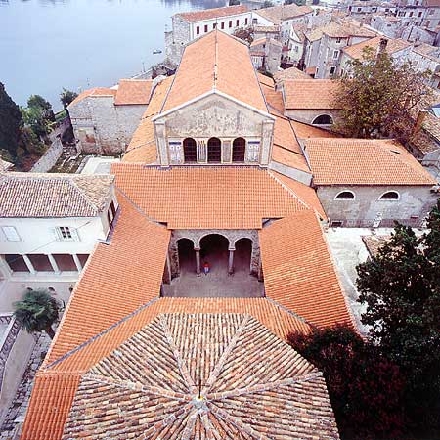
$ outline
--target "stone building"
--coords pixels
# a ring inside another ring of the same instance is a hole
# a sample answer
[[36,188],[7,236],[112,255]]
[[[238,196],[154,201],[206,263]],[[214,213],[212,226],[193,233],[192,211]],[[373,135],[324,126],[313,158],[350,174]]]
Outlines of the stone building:
[[249,27],[252,23],[252,14],[246,6],[242,5],[210,9],[200,11],[175,14],[172,18],[172,30],[165,32],[165,62],[172,66],[177,66],[180,62],[185,46],[194,40],[210,32],[217,27],[225,33],[232,34],[236,29]]
[[265,38],[256,39],[251,43],[249,51],[253,65],[258,69],[264,69],[272,73],[276,73],[281,63],[281,59],[283,47],[280,42],[272,38],[264,37]]
[[111,155],[120,154],[124,152],[148,105],[154,84],[152,80],[121,79],[116,88],[96,88],[84,91],[67,107],[70,117],[74,134],[77,144],[77,151],[88,154],[104,154]]

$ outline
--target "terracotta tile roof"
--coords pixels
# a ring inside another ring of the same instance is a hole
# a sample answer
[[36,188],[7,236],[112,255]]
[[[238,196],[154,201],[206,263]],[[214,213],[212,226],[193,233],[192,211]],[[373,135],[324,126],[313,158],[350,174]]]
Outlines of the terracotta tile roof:
[[269,38],[269,42],[268,39],[266,37],[262,37],[255,40],[254,39],[250,46],[252,48],[253,48],[260,45],[269,44],[277,46],[283,46],[283,44],[277,40],[273,38]]
[[274,86],[274,81],[272,78],[257,71],[256,74],[257,74],[257,78],[261,85],[265,85],[273,88]]
[[301,122],[291,120],[290,123],[294,131],[299,139],[304,139],[312,137],[327,138],[335,138],[339,136],[327,130]]
[[254,25],[253,27],[254,33],[279,33],[281,30],[281,26],[279,25]]
[[254,68],[249,57],[248,47],[238,39],[215,29],[186,47],[174,80],[162,110],[166,111],[184,104],[210,91],[217,90],[258,110],[267,111],[265,103]]
[[248,8],[243,5],[239,5],[235,6],[223,7],[220,8],[208,9],[200,11],[180,13],[176,14],[176,15],[189,22],[194,22],[206,20],[211,20],[217,18],[221,18],[241,14],[248,12]]
[[264,218],[280,218],[299,210],[305,209],[303,202],[284,189],[267,171],[253,166],[175,166],[170,169],[158,169],[157,167],[134,164],[116,164],[111,168],[116,177],[116,186],[150,217],[159,222],[166,223],[169,229],[260,229]]
[[324,378],[310,363],[250,316],[234,314],[197,314],[185,315],[167,314],[159,316],[83,375],[66,422],[63,439],[80,439],[86,432],[89,439],[142,437],[148,439],[231,439],[268,438],[339,438],[333,416]]
[[308,210],[293,214],[286,218],[276,221],[259,232],[266,295],[303,317],[309,322],[319,327],[330,327],[339,323],[353,326],[335,271],[328,248],[319,223],[313,210]]
[[121,79],[115,96],[114,105],[146,105],[149,103],[152,90],[153,86],[153,80],[149,79],[145,80],[135,79]]
[[281,91],[276,91],[274,87],[270,87],[262,84],[262,90],[264,94],[267,104],[271,114],[275,115],[280,116],[284,115],[284,101],[283,96]]
[[277,25],[281,24],[284,21],[294,18],[313,13],[313,9],[308,6],[298,6],[294,4],[278,6],[260,9],[253,12]]
[[62,331],[58,332],[48,356],[48,362],[58,359],[66,353],[110,326],[153,298],[158,297],[163,272],[170,234],[165,228],[151,222],[135,207],[120,194],[118,194],[120,213],[109,244],[98,244],[92,256],[89,260],[75,289],[68,306],[62,325]]
[[157,157],[157,151],[155,142],[153,117],[159,113],[174,78],[174,76],[171,76],[164,79],[155,86],[151,100],[144,114],[138,127],[134,133],[130,142],[127,148],[127,151],[122,159],[123,162],[131,162],[152,163],[156,161]]
[[289,67],[289,68],[279,71],[275,72],[274,75],[275,80],[277,83],[285,80],[294,79],[311,79],[311,77],[306,73],[295,67]]
[[116,89],[109,88],[97,87],[98,88],[94,88],[86,90],[80,93],[68,106],[68,108],[69,108],[77,104],[83,100],[88,97],[99,97],[103,96],[108,97],[114,97],[116,94]]
[[105,207],[109,201],[111,194],[111,188],[114,180],[114,176],[104,175],[83,176],[81,175],[44,173],[20,173],[0,173],[0,217],[93,217],[98,215]]
[[399,144],[392,140],[378,140],[344,139],[339,138],[331,139],[318,139],[309,139],[305,141],[305,151],[308,156],[314,178],[314,183],[318,185],[336,185],[340,184],[363,185],[432,185],[436,182],[427,171],[420,165],[418,161]]
[[275,171],[271,171],[270,173],[298,197],[302,200],[312,209],[314,209],[321,219],[326,220],[327,216],[321,203],[314,189],[306,185],[285,176]]
[[337,102],[334,98],[334,94],[339,86],[338,82],[328,79],[293,79],[284,81],[285,99],[285,106],[286,110],[296,110],[311,109],[330,110],[338,108]]
[[329,37],[336,38],[340,37],[343,38],[347,38],[351,36],[364,37],[374,37],[378,34],[373,30],[368,28],[358,23],[351,20],[341,20],[341,22],[337,22],[333,21],[325,25],[312,30],[312,31],[306,33],[307,40],[314,41],[321,39],[324,34],[328,35]]
[[[363,58],[364,54],[364,49],[368,48],[372,48],[375,52],[378,50],[380,41],[383,37],[378,36],[368,40],[343,48],[342,51],[352,59],[359,59]],[[411,44],[405,40],[388,38],[387,41],[386,52],[391,55],[397,52],[399,52],[411,46]]]

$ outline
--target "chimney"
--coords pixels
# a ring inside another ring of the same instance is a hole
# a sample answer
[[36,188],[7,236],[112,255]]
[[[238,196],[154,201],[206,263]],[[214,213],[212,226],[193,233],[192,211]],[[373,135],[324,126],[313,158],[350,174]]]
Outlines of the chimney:
[[384,38],[380,38],[378,50],[378,53],[376,54],[380,55],[384,53],[385,53],[388,41],[388,39]]

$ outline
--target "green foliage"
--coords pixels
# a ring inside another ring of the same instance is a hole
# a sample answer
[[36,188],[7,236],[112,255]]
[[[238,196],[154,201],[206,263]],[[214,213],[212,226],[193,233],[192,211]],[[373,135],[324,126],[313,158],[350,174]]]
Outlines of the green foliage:
[[[60,100],[63,105],[64,109],[78,96],[78,94],[72,91],[70,91],[63,87],[63,90],[61,94],[60,95]],[[239,1],[238,4],[240,4]],[[235,0],[230,0],[233,1]]]
[[51,296],[48,290],[44,289],[39,289],[35,290],[29,289],[24,294],[22,300],[14,303],[15,310],[14,314],[16,318],[29,333],[43,331],[43,330],[47,332],[52,339],[54,335],[52,326],[59,318],[60,305],[56,299]]
[[415,432],[428,438],[440,438],[440,251],[440,200],[431,212],[428,222],[430,232],[418,237],[411,228],[397,224],[390,240],[380,248],[375,259],[359,265],[357,269],[359,277],[357,283],[360,294],[359,301],[367,306],[367,310],[362,316],[362,323],[371,326],[371,337],[383,353],[399,366],[406,379],[405,407],[409,424]]
[[39,137],[45,137],[51,132],[50,124],[55,121],[55,116],[51,104],[38,95],[31,95],[27,102],[27,108],[22,108],[22,113],[25,124],[29,125],[34,133]]
[[431,94],[430,90],[423,81],[427,74],[422,74],[414,70],[408,62],[402,65],[396,63],[392,58],[385,53],[378,55],[371,48],[367,48],[364,52],[363,57],[350,63],[348,70],[349,74],[339,80],[338,90],[334,98],[342,112],[342,121],[336,129],[349,137],[372,138],[395,138],[404,143],[409,140],[413,132],[418,111],[428,106]]
[[398,367],[382,355],[378,351],[373,345],[365,341],[351,329],[340,326],[332,329],[316,330],[309,334],[294,333],[288,334],[288,341],[293,348],[323,372],[326,380],[332,406],[340,434],[341,439],[353,439],[366,440],[399,438],[402,432],[403,424],[402,400],[403,394],[403,381]]
[[233,33],[234,36],[241,39],[241,40],[245,41],[250,44],[253,40],[254,38],[253,33],[253,29],[252,27],[248,27],[244,28],[241,27],[236,29]]
[[3,84],[0,81],[0,148],[7,151],[10,156],[6,155],[5,158],[10,157],[13,161],[16,158],[19,145],[22,122],[22,116],[19,108],[10,97],[7,93]]

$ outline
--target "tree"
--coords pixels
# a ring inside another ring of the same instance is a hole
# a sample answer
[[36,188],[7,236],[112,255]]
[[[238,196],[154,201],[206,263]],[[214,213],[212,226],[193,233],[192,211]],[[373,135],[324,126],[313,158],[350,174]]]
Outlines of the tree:
[[22,109],[23,119],[25,123],[29,125],[35,134],[40,137],[46,137],[50,131],[50,124],[55,121],[55,116],[51,104],[39,95],[31,95],[27,102],[27,108]]
[[14,314],[16,318],[29,333],[42,331],[46,331],[49,336],[53,339],[55,333],[52,326],[59,318],[60,305],[56,299],[50,295],[49,291],[45,289],[39,289],[35,290],[29,289],[24,294],[22,300],[14,303],[15,310]]
[[409,140],[414,131],[418,111],[425,108],[429,105],[431,94],[430,89],[425,84],[424,80],[428,73],[422,73],[415,71],[409,63],[399,64],[395,61],[385,52],[377,54],[370,48],[366,48],[361,59],[350,61],[347,74],[337,81],[339,85],[334,97],[337,107],[341,109],[341,120],[336,129],[349,137],[372,138],[395,138],[404,143]]
[[63,105],[64,109],[68,108],[67,107],[78,95],[77,93],[70,91],[63,87],[63,90],[61,94],[60,95],[60,100]]
[[310,334],[296,333],[290,333],[287,337],[289,344],[304,357],[322,371],[326,380],[330,398],[340,434],[342,440],[347,439],[369,440],[387,438],[399,438],[402,432],[404,419],[402,410],[403,382],[399,368],[378,352],[374,345],[364,341],[357,333],[346,327],[339,326],[334,328],[321,330],[315,329]]
[[236,29],[233,33],[234,36],[250,44],[253,40],[254,39],[253,32],[253,28],[251,27],[247,27],[245,28],[241,27]]
[[418,238],[412,228],[397,224],[390,240],[381,247],[373,260],[359,265],[357,286],[360,292],[359,301],[367,306],[367,310],[362,316],[362,323],[371,326],[370,335],[382,353],[399,366],[406,379],[405,402],[408,420],[414,432],[421,433],[428,438],[440,438],[440,245],[440,199],[430,214],[428,222],[429,232]]
[[9,153],[9,157],[13,160],[16,158],[19,145],[22,123],[22,116],[19,108],[6,92],[4,84],[0,82],[0,148],[5,150]]

